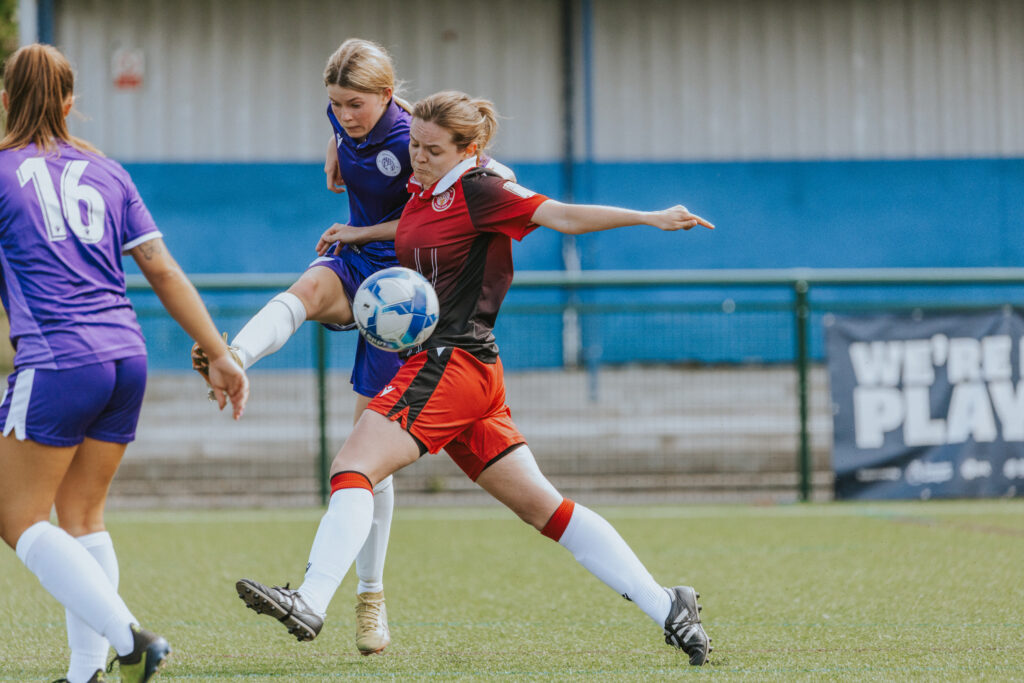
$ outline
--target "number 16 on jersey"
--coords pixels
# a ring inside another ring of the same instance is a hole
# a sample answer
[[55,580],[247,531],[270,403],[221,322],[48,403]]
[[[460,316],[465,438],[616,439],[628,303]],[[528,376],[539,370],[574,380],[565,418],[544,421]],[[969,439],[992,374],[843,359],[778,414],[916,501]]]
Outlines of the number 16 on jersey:
[[[67,236],[67,226],[83,243],[97,243],[103,238],[105,227],[104,223],[105,205],[103,198],[95,188],[80,182],[89,161],[76,160],[66,163],[61,174],[61,190],[59,195],[50,174],[44,157],[32,157],[24,160],[16,171],[21,187],[32,181],[41,210],[49,240],[53,242],[64,240]],[[84,202],[87,220],[83,220],[81,206]]]

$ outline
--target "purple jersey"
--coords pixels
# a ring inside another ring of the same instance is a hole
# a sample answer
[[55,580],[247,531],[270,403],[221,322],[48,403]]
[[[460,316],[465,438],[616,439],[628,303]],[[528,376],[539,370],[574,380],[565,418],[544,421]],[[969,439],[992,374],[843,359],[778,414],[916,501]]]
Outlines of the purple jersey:
[[[349,224],[353,226],[370,226],[398,218],[409,197],[406,187],[406,180],[412,172],[409,154],[409,127],[411,116],[392,99],[385,112],[365,139],[357,142],[346,133],[328,105],[327,114],[334,130],[341,174],[347,186],[350,209]],[[359,248],[376,261],[394,262],[393,242],[369,242]]]
[[60,143],[57,153],[41,154],[33,143],[20,150],[0,150],[0,297],[9,316],[16,368],[63,369],[145,354],[144,339],[126,292],[121,254],[146,241],[161,236],[127,172],[116,161]]

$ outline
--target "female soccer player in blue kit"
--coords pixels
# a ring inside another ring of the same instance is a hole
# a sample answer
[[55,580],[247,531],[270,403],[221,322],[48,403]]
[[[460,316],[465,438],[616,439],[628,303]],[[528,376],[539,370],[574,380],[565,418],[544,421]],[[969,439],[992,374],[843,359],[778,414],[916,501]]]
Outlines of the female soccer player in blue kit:
[[[392,60],[383,48],[367,40],[351,39],[344,41],[328,60],[323,76],[329,101],[326,114],[334,131],[328,147],[326,168],[328,188],[338,193],[347,190],[350,214],[348,225],[334,228],[349,230],[348,239],[336,251],[316,258],[288,290],[275,296],[242,329],[230,343],[244,369],[281,348],[306,320],[317,321],[334,330],[345,329],[351,321],[348,303],[363,280],[376,271],[396,265],[392,230],[379,230],[378,225],[398,218],[408,197],[404,182],[411,170],[408,153],[409,111],[395,95],[396,85]],[[379,653],[390,643],[383,589],[383,571],[393,510],[394,492],[391,476],[376,484],[372,530],[357,558],[356,648],[363,654]],[[356,395],[355,419],[401,365],[401,358],[367,344],[360,335],[350,382]]]
[[[171,649],[165,639],[141,627],[117,592],[119,564],[103,518],[107,492],[127,446],[135,436],[147,376],[145,343],[126,291],[121,255],[130,253],[170,314],[210,357],[209,380],[222,409],[228,396],[236,419],[241,416],[249,391],[244,371],[235,364],[196,291],[164,246],[162,237],[126,171],[86,142],[69,135],[65,118],[72,108],[74,77],[69,61],[54,47],[35,44],[20,48],[5,63],[2,102],[8,114],[6,134],[0,144],[0,292],[10,323],[15,365],[0,407],[0,535],[42,584],[66,609],[71,660],[66,679],[74,683],[101,680],[110,644],[116,649],[121,681],[149,681]],[[55,506],[59,527],[48,521]]]
[[[281,348],[306,320],[317,321],[334,330],[351,329],[350,302],[362,280],[378,270],[398,265],[394,250],[394,225],[409,197],[406,182],[411,172],[409,157],[409,106],[397,97],[393,62],[385,49],[372,42],[356,38],[345,40],[329,59],[323,75],[329,101],[327,112],[333,131],[325,162],[328,190],[348,193],[350,213],[349,224],[331,226],[338,236],[338,248],[315,259],[300,278],[287,291],[276,296],[246,324],[230,344],[244,368]],[[372,529],[357,558],[356,646],[362,654],[380,653],[390,642],[383,589],[383,572],[394,503],[392,477],[386,477],[375,485]],[[398,355],[375,348],[359,336],[351,379],[356,398],[354,415],[357,420],[373,396],[394,376],[403,361]],[[484,160],[490,167],[509,178],[512,172],[492,160]],[[193,364],[201,373],[206,360],[194,354]]]
[[[544,476],[506,406],[502,368],[493,332],[494,323],[513,276],[511,239],[522,239],[541,224],[570,235],[635,225],[651,225],[668,232],[712,225],[681,206],[650,212],[560,203],[479,168],[479,156],[498,127],[492,103],[455,92],[441,92],[416,103],[410,127],[410,153],[414,176],[408,180],[411,196],[398,223],[395,242],[399,263],[422,273],[434,286],[440,302],[440,317],[433,335],[408,358],[397,374],[371,402],[331,465],[332,496],[313,541],[304,582],[296,589],[268,586],[249,579],[238,580],[236,590],[250,608],[274,617],[302,639],[313,639],[323,627],[323,614],[370,529],[375,484],[428,453],[444,449],[470,478],[530,524],[571,552],[577,561],[612,589],[630,600],[660,627],[667,643],[684,651],[692,665],[704,665],[711,649],[700,619],[696,592],[691,586],[661,587],[611,525],[595,512],[562,496]],[[338,232],[328,229],[317,246],[322,251],[334,243]]]

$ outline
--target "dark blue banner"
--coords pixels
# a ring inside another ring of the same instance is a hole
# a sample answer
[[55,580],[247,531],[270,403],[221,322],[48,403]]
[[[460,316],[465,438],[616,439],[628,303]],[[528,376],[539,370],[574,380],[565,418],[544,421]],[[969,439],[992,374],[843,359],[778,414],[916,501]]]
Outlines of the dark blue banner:
[[997,312],[921,315],[827,316],[825,322],[827,358],[834,418],[833,462],[836,498],[852,499],[941,498],[1019,496],[1024,494],[1024,384],[1021,380],[1024,326],[1021,310],[1006,308]]

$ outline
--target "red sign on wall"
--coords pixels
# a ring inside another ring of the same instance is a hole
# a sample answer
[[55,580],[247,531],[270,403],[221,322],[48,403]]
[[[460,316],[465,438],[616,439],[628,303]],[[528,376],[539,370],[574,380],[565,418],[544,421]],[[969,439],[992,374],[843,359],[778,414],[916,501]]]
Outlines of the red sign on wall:
[[145,58],[143,50],[139,48],[120,48],[113,53],[111,62],[113,81],[115,88],[121,90],[136,90],[142,88],[145,71]]

